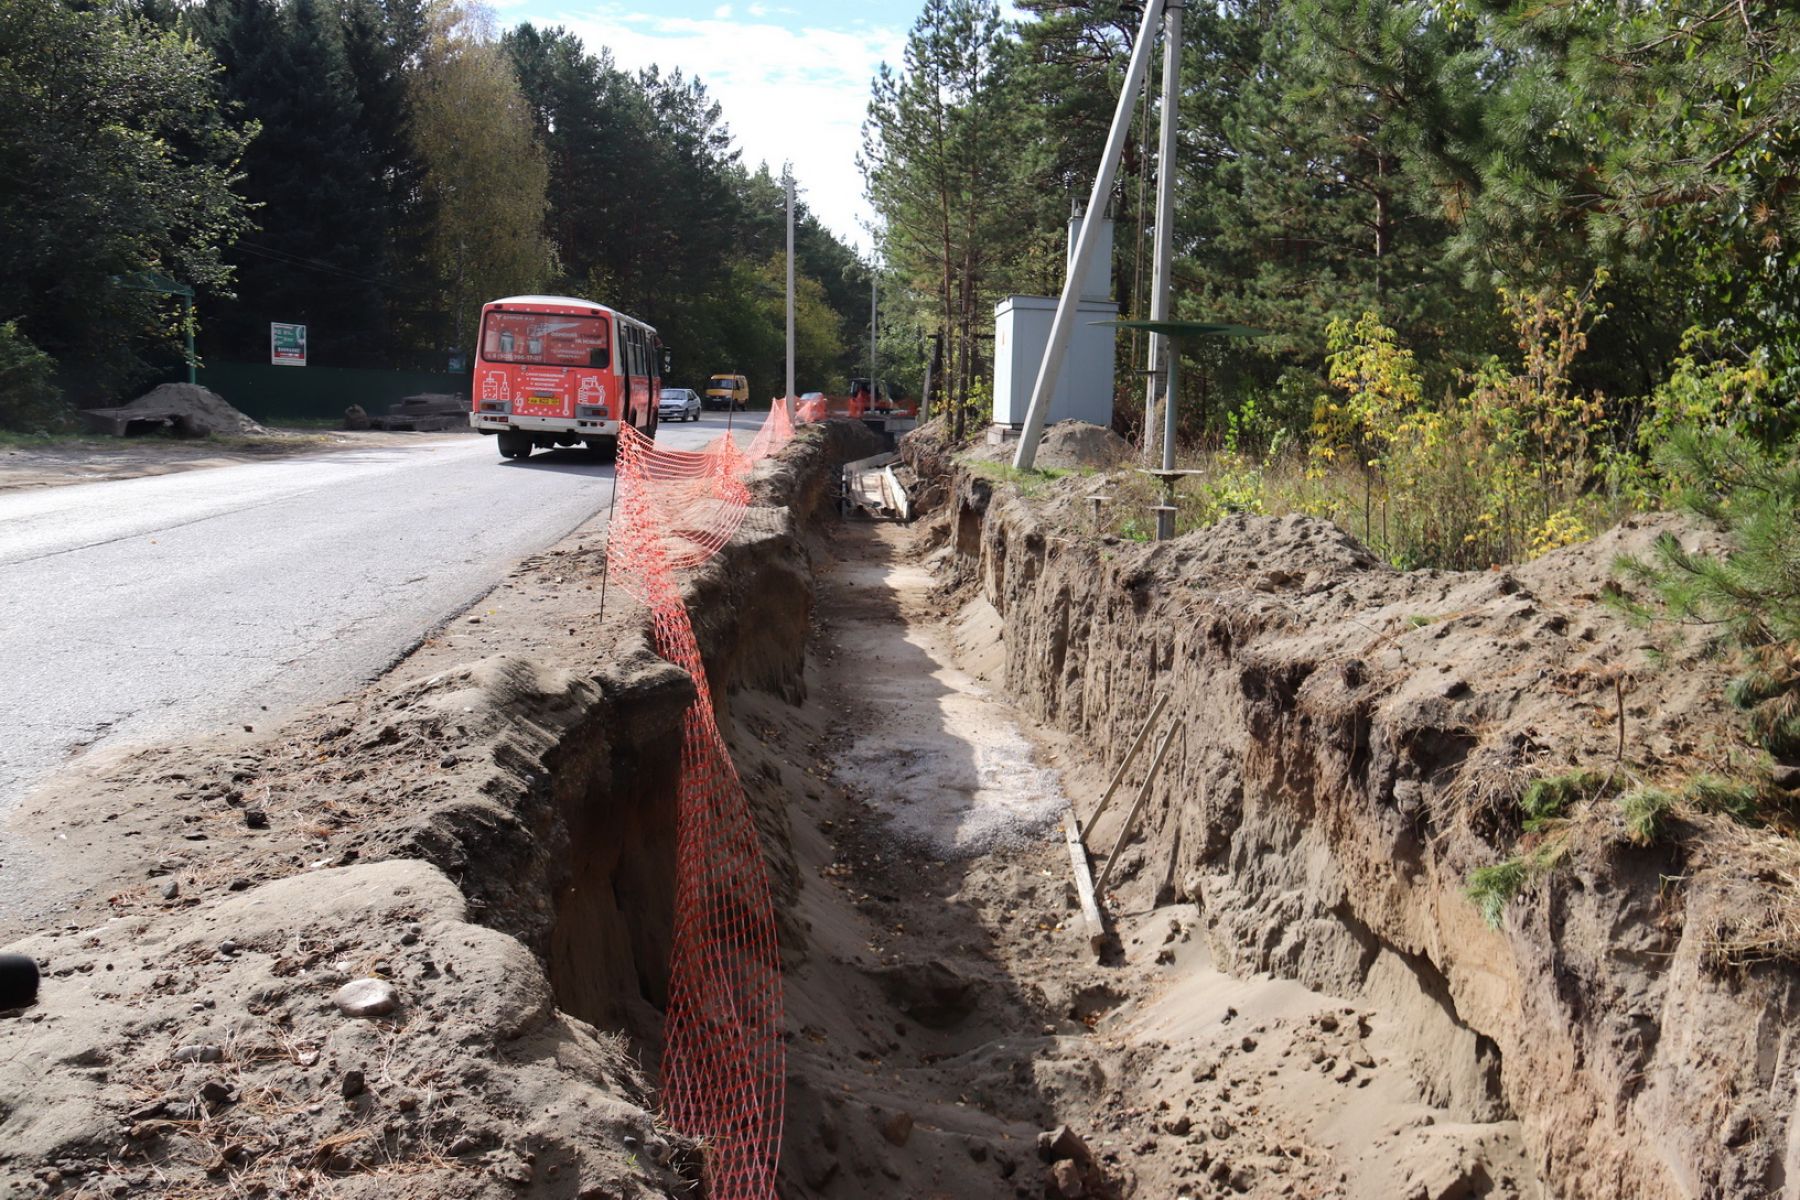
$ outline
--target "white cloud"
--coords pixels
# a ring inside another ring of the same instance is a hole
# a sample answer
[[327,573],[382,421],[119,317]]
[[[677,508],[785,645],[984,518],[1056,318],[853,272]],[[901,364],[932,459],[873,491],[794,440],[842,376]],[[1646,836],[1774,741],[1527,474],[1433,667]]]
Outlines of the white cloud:
[[881,61],[899,62],[905,37],[902,30],[859,27],[849,30],[783,26],[763,20],[732,20],[726,4],[711,18],[655,17],[623,9],[588,10],[581,14],[543,12],[542,24],[562,24],[581,37],[591,53],[608,47],[621,68],[634,70],[653,65],[699,77],[719,102],[746,164],[768,163],[778,174],[783,161],[791,161],[809,208],[837,234],[867,252],[871,240],[862,225],[870,216],[856,162],[871,81]]

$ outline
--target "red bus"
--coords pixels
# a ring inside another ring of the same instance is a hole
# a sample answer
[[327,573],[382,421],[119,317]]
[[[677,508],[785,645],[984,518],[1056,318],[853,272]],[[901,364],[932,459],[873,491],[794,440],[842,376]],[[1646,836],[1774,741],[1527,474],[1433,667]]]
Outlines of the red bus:
[[614,457],[622,421],[654,438],[664,352],[654,327],[592,301],[567,297],[526,295],[495,300],[483,306],[472,380],[471,425],[484,434],[496,434],[502,457],[524,459],[536,448],[584,445],[605,459]]

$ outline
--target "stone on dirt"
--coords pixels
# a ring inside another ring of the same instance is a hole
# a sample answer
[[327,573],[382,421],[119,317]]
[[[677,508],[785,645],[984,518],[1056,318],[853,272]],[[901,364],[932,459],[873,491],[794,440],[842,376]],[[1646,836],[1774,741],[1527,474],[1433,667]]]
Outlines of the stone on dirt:
[[905,1146],[912,1132],[914,1121],[908,1112],[896,1112],[882,1121],[880,1128],[884,1138],[896,1147]]
[[334,1002],[345,1015],[353,1017],[376,1017],[391,1014],[399,1007],[398,993],[392,985],[383,980],[366,978],[353,980],[339,988],[334,995]]

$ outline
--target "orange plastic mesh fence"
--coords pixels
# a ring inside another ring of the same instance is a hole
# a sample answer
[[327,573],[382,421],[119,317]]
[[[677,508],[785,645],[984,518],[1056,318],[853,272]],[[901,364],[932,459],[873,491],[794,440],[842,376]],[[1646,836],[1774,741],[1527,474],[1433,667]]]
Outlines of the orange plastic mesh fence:
[[750,502],[746,479],[755,461],[776,451],[794,435],[784,410],[778,404],[745,448],[726,435],[696,453],[661,449],[631,427],[622,430],[618,452],[616,509],[608,540],[608,574],[651,610],[657,651],[690,674],[698,695],[683,717],[677,819],[677,892],[662,1070],[662,1103],[672,1126],[702,1142],[710,1200],[767,1200],[774,1197],[782,1130],[785,1075],[780,959],[771,898],[757,831],[739,778],[716,723],[707,677],[677,575],[716,554],[743,524]]

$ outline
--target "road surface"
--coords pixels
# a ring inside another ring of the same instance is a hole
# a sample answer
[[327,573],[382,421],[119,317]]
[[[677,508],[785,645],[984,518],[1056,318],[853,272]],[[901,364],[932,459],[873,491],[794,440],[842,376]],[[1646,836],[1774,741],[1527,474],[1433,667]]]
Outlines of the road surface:
[[[347,693],[388,668],[430,629],[484,593],[520,558],[549,546],[608,506],[614,470],[577,451],[538,452],[523,462],[502,461],[491,437],[435,438],[404,449],[350,451],[154,477],[0,494],[0,753],[0,815],[73,754],[96,746],[153,743],[204,731],[270,722],[285,712]],[[724,414],[707,414],[701,422],[661,426],[658,443],[693,449],[723,431]]]

